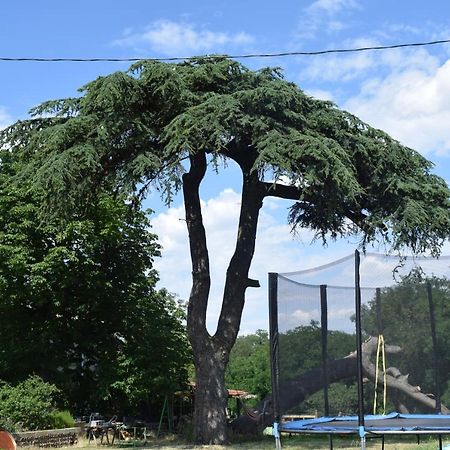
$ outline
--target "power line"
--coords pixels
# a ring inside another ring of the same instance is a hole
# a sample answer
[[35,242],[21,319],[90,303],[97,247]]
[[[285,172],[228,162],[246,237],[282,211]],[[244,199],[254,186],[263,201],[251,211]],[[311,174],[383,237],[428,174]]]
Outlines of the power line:
[[[225,57],[232,59],[269,58],[278,57],[301,56],[314,56],[328,54],[351,53],[380,50],[385,50],[409,47],[419,47],[450,43],[450,39],[440,40],[425,42],[405,43],[401,44],[360,47],[354,48],[326,49],[328,50],[269,53],[228,55],[206,55],[195,58],[209,59],[213,60]],[[193,58],[192,56],[186,57],[178,57],[157,58],[153,57],[127,58],[50,58],[28,57],[0,57],[0,61],[7,62],[135,62],[147,59],[149,60],[165,62],[176,61],[181,61]]]

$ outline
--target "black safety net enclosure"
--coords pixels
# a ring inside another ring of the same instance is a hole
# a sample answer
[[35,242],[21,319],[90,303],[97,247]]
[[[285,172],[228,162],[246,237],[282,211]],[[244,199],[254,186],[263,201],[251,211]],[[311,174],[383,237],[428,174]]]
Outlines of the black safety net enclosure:
[[369,415],[387,415],[394,412],[404,415],[435,415],[450,414],[450,257],[444,255],[439,258],[386,256],[379,254],[358,252],[349,256],[312,269],[295,272],[269,274],[270,331],[274,413],[276,420],[315,417],[336,417],[357,416],[360,428]]

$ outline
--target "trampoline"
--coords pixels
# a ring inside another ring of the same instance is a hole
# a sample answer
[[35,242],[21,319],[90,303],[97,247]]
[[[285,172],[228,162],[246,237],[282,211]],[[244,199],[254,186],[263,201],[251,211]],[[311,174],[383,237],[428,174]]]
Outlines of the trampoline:
[[[450,392],[450,352],[446,353],[448,334],[450,327],[450,257],[430,258],[401,258],[369,253],[362,255],[357,250],[355,254],[316,268],[297,272],[269,273],[269,300],[272,382],[274,422],[273,431],[277,448],[281,448],[281,433],[296,434],[330,434],[330,450],[333,446],[331,437],[338,435],[359,435],[362,450],[366,449],[366,437],[381,437],[383,450],[386,435],[433,435],[439,438],[439,448],[442,449],[442,436],[450,434],[450,405],[442,405],[441,396]],[[283,420],[284,415],[309,414],[307,401],[319,392],[322,405],[318,406],[318,397],[312,403],[316,409],[317,418],[288,421]],[[338,346],[350,353],[341,357],[336,354]],[[331,391],[336,384],[340,386],[341,391]]]
[[[367,434],[381,435],[390,434],[436,434],[441,435],[446,434],[450,434],[450,416],[444,415],[427,415],[409,414],[392,413],[385,415],[365,415],[364,429]],[[281,425],[280,430],[289,433],[323,433],[330,434],[359,434],[358,416],[341,416],[339,417],[323,417],[312,419],[291,421]]]

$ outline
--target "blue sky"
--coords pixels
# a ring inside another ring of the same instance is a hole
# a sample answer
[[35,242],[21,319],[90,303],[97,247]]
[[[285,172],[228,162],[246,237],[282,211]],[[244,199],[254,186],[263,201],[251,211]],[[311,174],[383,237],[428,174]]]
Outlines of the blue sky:
[[[40,2],[22,1],[3,3],[0,33],[0,57],[166,57],[221,53],[234,54],[303,51],[450,39],[450,4],[444,0],[423,2],[376,0],[246,1],[166,1],[130,0],[126,3],[101,0],[69,2],[45,0]],[[254,69],[269,65],[283,67],[287,79],[295,82],[309,94],[334,101],[337,105],[354,113],[372,125],[385,130],[405,144],[414,147],[435,163],[435,172],[450,181],[450,45],[435,46],[353,54],[244,60],[245,64]],[[311,233],[305,230],[293,239],[285,222],[288,203],[268,199],[263,209],[251,277],[261,279],[262,289],[249,291],[241,329],[244,334],[267,326],[266,278],[269,271],[286,272],[331,260],[353,251],[357,242],[330,244],[326,249],[317,244],[310,245]],[[98,76],[128,68],[128,63],[78,63],[0,62],[0,128],[26,116],[29,109],[44,100],[76,95],[77,88]],[[240,186],[238,173],[231,167],[225,176],[209,175],[202,192],[213,270],[213,300],[209,309],[209,327],[213,332],[220,300],[221,285],[227,261],[233,250]],[[163,256],[158,263],[162,284],[187,299],[190,285],[189,259],[181,199],[177,198],[171,209],[165,209],[156,196],[149,196],[145,206],[155,209],[154,226],[164,247]]]

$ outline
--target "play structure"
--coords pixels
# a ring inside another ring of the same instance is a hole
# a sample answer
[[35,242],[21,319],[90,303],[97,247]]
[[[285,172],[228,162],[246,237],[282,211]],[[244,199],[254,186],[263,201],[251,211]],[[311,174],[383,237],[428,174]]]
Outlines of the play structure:
[[[384,450],[385,436],[393,434],[436,435],[442,450],[442,436],[450,433],[450,411],[444,401],[450,397],[450,257],[444,255],[439,258],[389,256],[371,253],[361,254],[356,250],[355,254],[316,268],[297,272],[269,274],[269,298],[274,432],[277,448],[281,448],[281,433],[321,433],[330,435],[330,449],[333,444],[332,435],[354,434],[359,436],[362,450],[366,448],[366,439],[380,436]],[[294,420],[312,413],[316,418]]]

